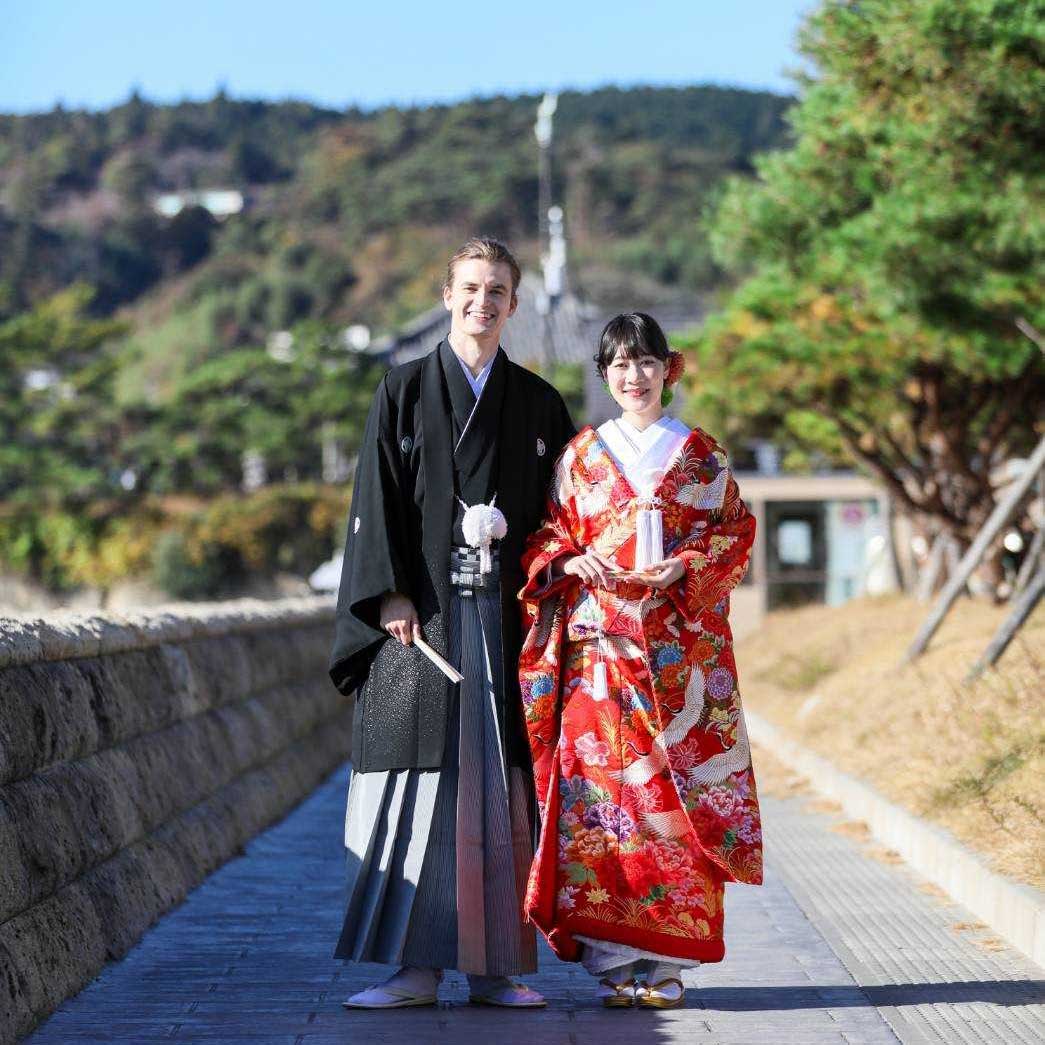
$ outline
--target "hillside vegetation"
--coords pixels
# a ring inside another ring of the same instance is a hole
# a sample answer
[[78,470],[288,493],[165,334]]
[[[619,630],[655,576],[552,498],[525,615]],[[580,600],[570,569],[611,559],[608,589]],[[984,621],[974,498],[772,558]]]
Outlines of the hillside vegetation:
[[1045,737],[1041,696],[1045,688],[1045,607],[1039,607],[995,669],[970,686],[961,681],[983,650],[1009,609],[968,599],[957,602],[926,654],[913,664],[901,665],[906,646],[929,610],[927,605],[905,596],[857,600],[839,607],[816,606],[771,614],[759,632],[738,644],[737,657],[746,705],[847,773],[862,779],[895,803],[946,828],[981,855],[997,871],[1038,887],[1045,887]]
[[[0,256],[0,318],[22,311],[75,280],[95,287],[94,310],[106,314],[134,302],[134,317],[169,354],[172,342],[246,344],[307,318],[387,327],[430,305],[448,247],[476,229],[504,237],[533,259],[537,217],[537,155],[532,129],[538,97],[493,98],[424,108],[337,112],[304,104],[237,101],[220,94],[208,102],[158,106],[135,96],[113,110],[0,117],[0,232],[9,247]],[[767,93],[698,87],[567,92],[560,99],[553,150],[555,198],[565,206],[573,256],[582,282],[637,274],[671,285],[703,290],[716,279],[707,246],[697,227],[702,210],[723,174],[751,171],[754,153],[782,145],[788,99]],[[247,211],[218,225],[202,208],[188,208],[172,219],[159,218],[150,206],[154,193],[218,187],[238,188],[247,198]]]
[[[219,595],[245,575],[290,569],[307,572],[336,542],[334,505],[346,499],[343,468],[324,468],[332,453],[347,463],[358,445],[369,400],[384,368],[371,356],[345,350],[344,326],[361,323],[383,333],[434,302],[448,253],[471,233],[506,237],[526,264],[536,263],[537,153],[533,130],[537,97],[495,98],[424,108],[337,112],[305,104],[239,101],[220,93],[208,102],[156,106],[136,96],[109,111],[0,116],[0,568],[61,590],[88,584],[101,590],[149,570],[171,594]],[[788,98],[763,93],[696,87],[566,93],[560,98],[553,149],[554,198],[565,206],[573,275],[587,295],[632,293],[705,294],[718,283],[699,218],[724,175],[750,173],[755,152],[783,145]],[[219,221],[202,206],[189,205],[171,218],[157,212],[159,193],[236,189],[246,206]],[[262,467],[262,491],[246,499],[240,491],[249,462]]]

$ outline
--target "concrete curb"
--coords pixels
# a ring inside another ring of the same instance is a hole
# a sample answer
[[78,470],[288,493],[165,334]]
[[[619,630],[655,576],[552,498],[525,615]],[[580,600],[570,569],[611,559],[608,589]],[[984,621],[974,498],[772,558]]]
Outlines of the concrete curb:
[[839,770],[822,757],[796,743],[763,718],[745,709],[745,718],[751,740],[765,747],[792,769],[806,776],[818,791],[840,803],[848,815],[865,822],[878,840],[898,852],[911,867],[967,908],[1004,939],[1039,965],[1045,967],[1045,893],[1012,881],[989,869],[980,857],[943,829],[925,822],[879,795],[872,788]]

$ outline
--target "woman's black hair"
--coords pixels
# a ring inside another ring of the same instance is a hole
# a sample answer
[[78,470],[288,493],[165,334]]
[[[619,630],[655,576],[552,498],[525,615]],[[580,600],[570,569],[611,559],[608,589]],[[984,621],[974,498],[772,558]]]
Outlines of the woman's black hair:
[[593,359],[603,377],[618,353],[625,359],[636,359],[645,356],[652,356],[666,363],[669,357],[670,349],[665,335],[659,324],[648,314],[641,312],[618,314],[606,324],[600,337],[598,350]]

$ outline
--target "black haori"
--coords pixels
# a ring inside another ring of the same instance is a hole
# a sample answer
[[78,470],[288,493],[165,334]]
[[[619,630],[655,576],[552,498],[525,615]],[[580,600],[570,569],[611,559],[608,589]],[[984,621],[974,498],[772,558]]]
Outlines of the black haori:
[[[338,605],[336,637],[329,670],[336,685],[344,692],[358,690],[354,721],[352,759],[357,770],[436,768],[442,764],[450,711],[451,683],[423,655],[392,640],[378,627],[380,598],[388,590],[409,594],[417,608],[425,638],[442,656],[447,654],[451,593],[449,564],[458,495],[469,505],[495,498],[507,522],[507,535],[499,544],[501,566],[500,639],[502,662],[515,666],[521,643],[517,593],[524,583],[519,563],[526,536],[538,527],[555,460],[574,430],[560,395],[542,379],[512,362],[500,349],[467,430],[461,422],[461,383],[473,394],[446,342],[423,358],[390,370],[375,394],[359,456]],[[516,672],[508,670],[496,711],[508,765],[530,767]]]

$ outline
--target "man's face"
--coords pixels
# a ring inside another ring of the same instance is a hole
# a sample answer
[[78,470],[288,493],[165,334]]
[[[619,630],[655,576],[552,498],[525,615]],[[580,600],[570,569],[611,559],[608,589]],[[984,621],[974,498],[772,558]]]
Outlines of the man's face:
[[505,322],[516,310],[517,300],[512,292],[511,271],[507,264],[476,259],[464,259],[456,263],[452,286],[443,290],[445,308],[451,313],[451,333],[469,336],[484,341],[497,342]]

